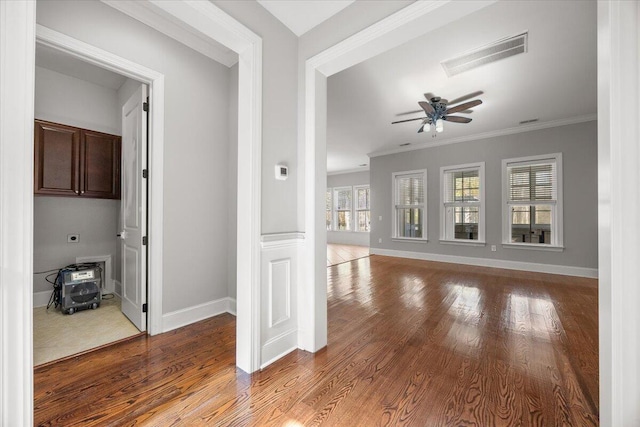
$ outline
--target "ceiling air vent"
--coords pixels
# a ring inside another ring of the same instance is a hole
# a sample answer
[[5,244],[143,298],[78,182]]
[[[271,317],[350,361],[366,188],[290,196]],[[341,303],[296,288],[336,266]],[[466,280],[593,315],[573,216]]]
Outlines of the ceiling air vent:
[[528,33],[525,33],[497,41],[491,44],[475,50],[458,57],[450,59],[441,63],[448,77],[450,77],[480,66],[489,63],[515,55],[527,52],[528,44]]

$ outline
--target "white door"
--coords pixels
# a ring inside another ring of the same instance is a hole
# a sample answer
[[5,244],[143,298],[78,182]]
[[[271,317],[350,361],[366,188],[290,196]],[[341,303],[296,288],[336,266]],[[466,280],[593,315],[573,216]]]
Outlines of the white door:
[[122,261],[122,311],[140,331],[146,330],[146,313],[142,312],[147,299],[146,290],[146,247],[143,243],[147,231],[146,216],[147,205],[146,201],[147,193],[146,179],[143,178],[143,170],[147,168],[147,121],[143,106],[147,98],[147,85],[140,85],[139,89],[132,95],[123,107],[122,140],[122,169],[121,182],[122,188],[121,217]]

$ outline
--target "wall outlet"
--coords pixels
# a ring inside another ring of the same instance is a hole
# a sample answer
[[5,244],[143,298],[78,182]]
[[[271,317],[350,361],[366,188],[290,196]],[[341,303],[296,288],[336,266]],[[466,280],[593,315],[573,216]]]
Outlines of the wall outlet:
[[378,241],[378,243],[382,243],[382,238],[379,238]]
[[379,221],[382,221],[382,216],[379,216]]
[[68,234],[67,237],[67,243],[78,243],[79,241],[79,234]]
[[491,250],[492,252],[496,252],[497,250],[497,249],[496,245],[491,245]]

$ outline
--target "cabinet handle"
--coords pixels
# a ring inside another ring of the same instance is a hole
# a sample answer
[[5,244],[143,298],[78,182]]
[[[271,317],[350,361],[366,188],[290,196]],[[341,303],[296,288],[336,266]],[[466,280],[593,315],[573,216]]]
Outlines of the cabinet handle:
[[80,195],[80,192],[78,190],[74,190],[74,192],[78,195]]
[[85,190],[82,190],[80,193],[81,195],[85,193]]

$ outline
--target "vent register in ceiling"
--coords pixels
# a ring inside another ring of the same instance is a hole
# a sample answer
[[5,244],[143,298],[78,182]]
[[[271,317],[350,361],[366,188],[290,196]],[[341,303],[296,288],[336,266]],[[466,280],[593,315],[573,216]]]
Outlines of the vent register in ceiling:
[[[403,123],[421,120],[422,122],[417,133],[423,133],[428,126],[433,132],[433,136],[444,131],[444,122],[463,123],[469,123],[473,120],[468,117],[450,115],[455,113],[468,114],[472,113],[472,108],[482,104],[482,100],[478,99],[467,101],[471,98],[483,94],[481,90],[450,101],[429,93],[423,94],[427,101],[418,101],[421,110],[401,114],[413,114],[424,111],[425,116],[416,118],[395,121],[391,124]],[[503,39],[465,54],[442,62],[441,64],[448,78],[489,63],[527,52],[528,44],[528,33],[521,34]]]

